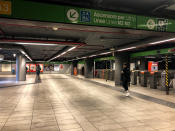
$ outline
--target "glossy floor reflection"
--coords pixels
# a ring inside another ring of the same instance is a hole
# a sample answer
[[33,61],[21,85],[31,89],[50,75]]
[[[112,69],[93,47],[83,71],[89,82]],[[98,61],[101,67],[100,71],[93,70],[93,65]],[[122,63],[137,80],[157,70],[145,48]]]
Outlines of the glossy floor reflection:
[[171,131],[175,130],[175,109],[174,109],[148,101],[137,98],[132,96],[130,97],[126,97],[120,92],[97,85],[83,80],[75,79],[70,76],[62,75],[50,75],[41,75],[41,83],[12,87],[0,88],[0,127],[1,131],[70,131]]

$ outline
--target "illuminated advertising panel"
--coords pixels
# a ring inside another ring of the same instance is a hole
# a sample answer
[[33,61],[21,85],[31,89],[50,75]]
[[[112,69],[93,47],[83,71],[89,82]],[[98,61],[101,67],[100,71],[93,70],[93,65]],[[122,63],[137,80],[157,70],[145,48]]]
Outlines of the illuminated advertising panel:
[[30,72],[36,72],[36,64],[30,64]]
[[40,72],[43,72],[44,68],[44,65],[43,64],[39,64],[41,69]]

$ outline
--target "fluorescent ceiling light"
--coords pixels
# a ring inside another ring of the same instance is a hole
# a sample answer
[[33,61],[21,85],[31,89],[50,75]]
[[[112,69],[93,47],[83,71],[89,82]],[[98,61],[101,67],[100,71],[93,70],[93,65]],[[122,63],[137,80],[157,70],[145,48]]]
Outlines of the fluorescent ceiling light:
[[92,55],[88,57],[94,57],[98,55]]
[[48,61],[48,62],[53,60],[63,55],[72,50],[76,48],[77,47],[73,47],[64,52],[54,57],[49,60]]
[[160,44],[161,43],[173,41],[175,40],[175,38],[170,38],[172,39],[168,39],[155,42],[149,43],[151,45]]
[[83,59],[88,57],[81,57]]
[[130,48],[126,48],[117,50],[118,51],[122,51],[134,49],[137,47],[128,47]]
[[25,55],[26,53],[25,52],[21,50],[21,53]]
[[49,44],[45,43],[47,44],[41,43],[17,43],[15,44],[24,45],[37,45],[50,46],[55,46],[59,44]]
[[105,52],[103,53],[91,55],[88,57],[93,57],[101,55],[109,54],[113,52]]
[[22,50],[20,50],[22,54],[26,56],[31,62],[33,60],[26,54],[28,53],[26,53]]
[[103,53],[99,54],[102,55],[113,53],[111,52],[105,52]]
[[[63,55],[67,53],[68,52],[65,52],[61,53],[61,55]],[[59,54],[59,56],[60,56],[60,55]]]
[[105,53],[96,54],[88,56],[82,57],[79,58],[79,57],[75,59],[69,60],[67,61],[71,61],[80,59],[84,59],[89,57],[89,58],[91,57],[95,57],[96,56],[108,54],[113,53],[111,52],[103,52]]
[[69,49],[65,52],[68,52],[76,48],[77,47],[73,47]]

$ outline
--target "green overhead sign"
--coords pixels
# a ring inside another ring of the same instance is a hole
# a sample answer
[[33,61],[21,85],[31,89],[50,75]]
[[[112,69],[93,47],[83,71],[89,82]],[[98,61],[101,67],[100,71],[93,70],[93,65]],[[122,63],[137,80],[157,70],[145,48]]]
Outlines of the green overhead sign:
[[84,24],[100,26],[118,27],[125,28],[136,28],[136,15],[127,14],[121,13],[112,12],[89,9],[79,8],[69,7],[65,9],[66,19],[65,18],[66,22],[67,23]]
[[81,61],[79,61],[78,64],[85,64],[85,61],[83,60]]
[[115,60],[115,57],[113,56],[109,56],[111,57],[107,57],[97,58],[93,60],[95,61],[106,61]]
[[3,17],[21,19],[38,21],[51,22],[65,23],[80,24],[86,25],[103,26],[110,27],[125,28],[136,29],[147,30],[165,32],[175,32],[175,20],[160,18],[142,16],[138,16],[133,14],[119,13],[118,12],[102,11],[98,10],[81,8],[71,7],[59,5],[43,3],[31,1],[23,0],[8,0],[4,1],[0,1],[0,16]]
[[167,54],[174,53],[175,51],[174,52],[175,48],[165,48],[167,49],[154,50],[141,52],[133,53],[130,55],[132,59],[133,58],[145,56],[149,56],[163,54]]
[[137,29],[150,30],[154,31],[167,32],[175,32],[175,20],[161,18],[149,17],[141,16],[137,16]]

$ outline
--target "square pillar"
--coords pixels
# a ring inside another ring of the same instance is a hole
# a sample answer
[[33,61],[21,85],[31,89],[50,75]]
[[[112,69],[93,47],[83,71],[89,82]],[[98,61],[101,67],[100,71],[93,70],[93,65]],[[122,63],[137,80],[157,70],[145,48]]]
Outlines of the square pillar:
[[127,53],[123,53],[119,52],[121,53],[116,53],[115,56],[115,85],[121,85],[121,73],[123,66],[124,63],[126,63],[130,64],[129,57],[130,59],[130,55]]
[[84,68],[85,72],[85,77],[88,78],[93,78],[94,74],[94,60],[92,58],[88,58],[86,59],[85,60],[85,64]]

